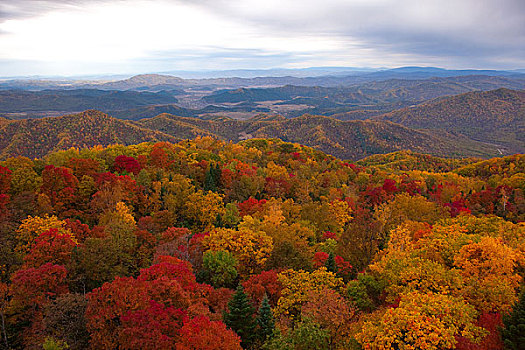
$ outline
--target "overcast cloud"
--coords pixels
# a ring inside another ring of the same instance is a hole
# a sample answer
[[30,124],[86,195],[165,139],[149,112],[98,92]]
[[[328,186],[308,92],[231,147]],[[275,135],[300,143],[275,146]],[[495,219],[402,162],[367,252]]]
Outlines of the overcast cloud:
[[0,75],[130,73],[177,70],[328,66],[379,67],[396,67],[406,65],[439,66],[447,68],[477,68],[508,69],[525,68],[525,1],[519,0],[242,0],[169,0],[159,1],[137,0],[60,0],[50,1],[28,0],[2,0],[0,4]]

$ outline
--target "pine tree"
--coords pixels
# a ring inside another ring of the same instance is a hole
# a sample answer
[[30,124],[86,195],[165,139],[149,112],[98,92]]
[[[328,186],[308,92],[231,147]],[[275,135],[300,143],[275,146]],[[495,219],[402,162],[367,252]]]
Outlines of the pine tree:
[[241,339],[241,345],[245,348],[250,348],[255,339],[256,333],[256,323],[253,315],[255,311],[244,291],[242,285],[239,285],[232,299],[228,304],[229,312],[224,315],[224,320],[225,324],[239,335]]
[[516,303],[513,308],[512,312],[510,314],[504,315],[503,319],[504,327],[502,330],[502,336],[504,343],[506,349],[514,350],[518,350],[525,349],[525,290],[521,295],[520,299]]
[[273,333],[275,326],[273,315],[266,293],[261,303],[259,308],[258,313],[256,320],[258,327],[258,336],[261,341],[266,341]]
[[213,173],[215,184],[216,189],[219,189],[221,185],[221,182],[222,170],[219,164],[217,162],[216,164]]
[[212,165],[210,165],[210,167],[207,171],[205,175],[204,187],[204,191],[211,191],[215,192],[217,191],[216,182],[214,176],[214,169]]
[[326,267],[328,272],[338,273],[337,272],[338,270],[335,261],[335,257],[333,253],[331,252],[330,252],[325,264]]

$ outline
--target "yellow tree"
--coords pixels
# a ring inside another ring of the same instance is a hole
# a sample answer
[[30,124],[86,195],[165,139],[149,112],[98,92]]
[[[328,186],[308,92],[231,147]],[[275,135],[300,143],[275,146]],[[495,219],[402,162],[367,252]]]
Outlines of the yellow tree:
[[474,325],[477,314],[475,308],[461,299],[442,294],[413,292],[402,296],[398,308],[389,308],[378,321],[374,322],[369,321],[365,323],[361,331],[356,334],[356,339],[362,344],[363,348],[368,350],[399,349],[413,350],[420,349],[432,350],[449,349],[454,349],[457,341],[455,336],[462,336],[475,341],[479,340],[486,332],[481,328]]
[[207,194],[200,190],[188,196],[184,206],[184,212],[185,216],[193,225],[197,229],[203,230],[211,228],[216,221],[218,215],[224,215],[225,210],[222,198],[222,196],[214,192],[209,191]]
[[517,269],[519,262],[523,262],[523,258],[522,254],[507,246],[499,239],[488,237],[484,237],[477,243],[473,243],[463,246],[455,258],[455,265],[459,268],[464,279],[464,286],[463,290],[469,303],[476,306],[478,310],[504,313],[508,312],[513,303],[517,300],[517,292],[521,279]]
[[247,228],[240,228],[239,230],[220,228],[211,232],[209,236],[204,237],[202,243],[206,249],[213,251],[227,251],[233,254],[239,263],[239,273],[244,276],[260,271],[266,261],[272,252],[273,246],[272,238],[261,231],[254,231]]
[[301,270],[297,271],[291,269],[281,272],[278,276],[278,280],[284,286],[274,312],[277,317],[283,316],[291,318],[293,320],[299,316],[302,307],[309,299],[309,293],[314,292],[321,292],[324,288],[332,289],[338,292],[342,290],[344,284],[342,279],[337,277],[334,273],[327,271],[324,266],[312,272],[309,272]]
[[52,228],[58,229],[60,234],[67,234],[73,236],[73,235],[69,230],[65,228],[66,223],[55,216],[51,216],[45,215],[44,217],[30,216],[27,219],[23,220],[16,232],[15,236],[17,240],[17,250],[25,254],[30,248],[36,237]]

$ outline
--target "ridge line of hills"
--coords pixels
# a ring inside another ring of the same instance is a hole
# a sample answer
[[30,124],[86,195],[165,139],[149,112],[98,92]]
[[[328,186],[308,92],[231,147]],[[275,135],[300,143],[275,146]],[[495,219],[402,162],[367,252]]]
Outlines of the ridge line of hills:
[[145,142],[167,141],[171,142],[199,136],[209,136],[235,142],[252,138],[278,138],[285,141],[303,144],[344,159],[361,159],[373,154],[388,153],[403,150],[448,157],[458,157],[471,156],[487,158],[498,155],[498,151],[492,146],[468,139],[464,136],[410,129],[402,125],[383,120],[341,121],[329,117],[307,115],[290,119],[261,116],[252,120],[241,121],[225,118],[209,120],[165,114],[135,122],[116,119],[96,110],[89,110],[82,113],[51,118],[15,120],[0,120],[0,158],[14,156],[41,157],[53,151],[75,147],[82,148],[119,143],[127,145]]

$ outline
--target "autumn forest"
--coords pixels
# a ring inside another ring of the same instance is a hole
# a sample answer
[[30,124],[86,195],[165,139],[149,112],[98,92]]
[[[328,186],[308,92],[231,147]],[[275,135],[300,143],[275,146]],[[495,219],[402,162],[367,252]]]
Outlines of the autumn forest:
[[0,339],[5,349],[441,349],[522,349],[525,303],[522,291],[525,272],[525,155],[489,159],[446,159],[406,151],[372,156],[351,164],[312,148],[275,139],[252,139],[235,144],[206,136],[177,143],[159,142],[126,146],[116,145],[59,151],[34,160],[19,156],[0,161]]

